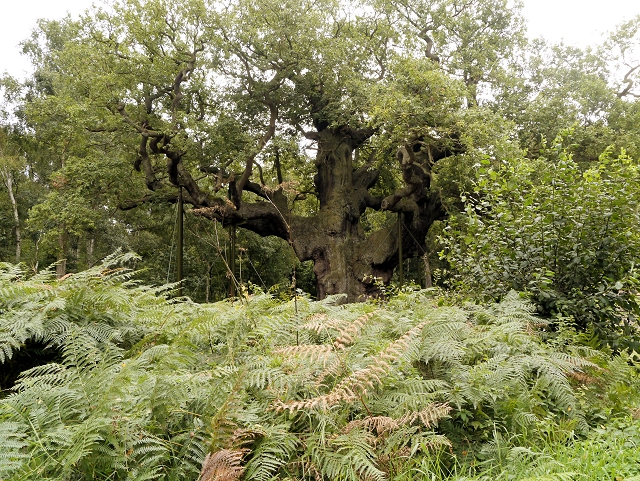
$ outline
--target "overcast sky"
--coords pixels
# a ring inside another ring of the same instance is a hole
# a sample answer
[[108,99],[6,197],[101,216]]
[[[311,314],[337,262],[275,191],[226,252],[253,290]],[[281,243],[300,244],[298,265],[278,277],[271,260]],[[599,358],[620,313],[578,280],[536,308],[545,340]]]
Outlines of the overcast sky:
[[[624,20],[629,19],[640,13],[640,0],[524,0],[525,4],[524,14],[527,19],[530,37],[542,36],[553,41],[561,40],[581,47],[599,42],[602,34]],[[23,77],[29,70],[29,63],[19,52],[18,43],[28,37],[38,18],[54,19],[64,17],[67,12],[77,16],[97,0],[1,0],[3,4],[3,24],[0,30],[0,73],[7,72],[16,77]]]

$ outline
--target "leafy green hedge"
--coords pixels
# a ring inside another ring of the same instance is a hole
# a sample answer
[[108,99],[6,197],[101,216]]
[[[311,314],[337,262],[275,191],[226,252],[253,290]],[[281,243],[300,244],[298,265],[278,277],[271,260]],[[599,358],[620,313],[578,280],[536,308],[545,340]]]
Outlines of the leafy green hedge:
[[637,161],[630,158],[623,152],[615,158],[610,149],[601,155],[599,161],[587,169],[575,162],[563,145],[563,138],[558,138],[554,147],[547,150],[539,159],[514,161],[498,167],[490,165],[488,160],[478,168],[478,179],[473,192],[468,195],[465,212],[450,221],[443,238],[446,246],[444,254],[449,263],[454,284],[484,298],[499,299],[511,290],[527,292],[544,316],[570,317],[581,329],[593,331],[604,341],[616,349],[625,348],[640,350],[637,321],[640,316],[639,277],[637,267],[640,257],[640,192],[640,169]]

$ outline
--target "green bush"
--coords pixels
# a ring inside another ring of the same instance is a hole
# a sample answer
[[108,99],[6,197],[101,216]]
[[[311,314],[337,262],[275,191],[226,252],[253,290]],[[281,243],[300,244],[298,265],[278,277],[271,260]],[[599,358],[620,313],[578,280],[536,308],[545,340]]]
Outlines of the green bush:
[[498,168],[492,168],[487,160],[480,168],[475,191],[466,198],[466,211],[449,222],[443,239],[446,248],[443,254],[449,262],[454,283],[486,298],[499,299],[512,289],[528,292],[542,315],[571,317],[582,330],[590,328],[615,348],[626,347],[638,348],[637,333],[637,320],[640,309],[638,294],[639,277],[636,267],[640,258],[640,175],[637,162],[622,154],[616,158],[607,150],[595,165],[585,170],[575,163],[559,142],[555,149],[548,150],[546,157],[535,160],[517,160]]
[[[550,443],[539,450],[526,449],[497,443],[491,465],[485,464],[479,469],[463,465],[457,466],[455,474],[451,475],[444,474],[430,479],[457,481],[600,481],[605,480],[640,481],[640,424],[637,419],[627,416],[607,425],[594,429],[587,438],[563,443]],[[416,476],[405,479],[425,479]]]

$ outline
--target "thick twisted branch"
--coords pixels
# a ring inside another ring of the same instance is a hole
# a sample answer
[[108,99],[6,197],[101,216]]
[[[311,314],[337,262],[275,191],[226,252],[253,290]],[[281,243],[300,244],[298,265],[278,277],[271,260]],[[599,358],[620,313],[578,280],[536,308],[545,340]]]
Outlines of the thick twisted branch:
[[402,175],[405,186],[397,190],[391,195],[383,199],[380,206],[384,210],[392,210],[401,199],[408,197],[417,192],[425,188],[425,184],[430,183],[430,174],[428,170],[419,166],[412,145],[404,145],[398,150],[397,155],[402,171]]
[[145,179],[147,187],[152,191],[156,191],[162,187],[162,183],[156,178],[154,170],[147,149],[148,138],[142,135],[138,151],[138,156],[134,163],[134,168],[138,171],[144,170]]
[[627,72],[623,80],[626,85],[624,89],[616,94],[618,98],[622,98],[628,95],[630,95],[636,98],[640,98],[640,94],[637,94],[631,91],[635,85],[635,81],[631,77],[640,67],[640,63]]

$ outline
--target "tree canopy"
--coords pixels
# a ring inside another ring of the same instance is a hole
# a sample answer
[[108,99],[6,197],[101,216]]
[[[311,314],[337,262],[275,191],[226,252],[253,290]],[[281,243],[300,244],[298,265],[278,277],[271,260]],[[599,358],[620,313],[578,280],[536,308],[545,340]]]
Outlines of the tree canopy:
[[[299,261],[313,261],[317,297],[346,292],[351,300],[364,299],[390,280],[401,259],[430,252],[425,239],[432,225],[461,208],[460,193],[471,188],[476,165],[486,160],[494,166],[521,157],[537,159],[559,131],[573,127],[575,161],[592,163],[607,146],[624,147],[632,158],[637,155],[637,58],[638,18],[621,25],[600,47],[585,50],[526,39],[520,4],[501,0],[460,2],[449,0],[406,2],[402,0],[297,2],[289,4],[270,1],[156,0],[149,2],[121,0],[90,10],[80,18],[41,22],[23,46],[37,70],[22,89],[18,115],[22,136],[29,139],[28,156],[46,181],[46,198],[29,212],[30,232],[58,259],[61,276],[71,249],[85,239],[87,266],[93,262],[96,237],[110,231],[102,247],[146,247],[138,241],[117,242],[135,232],[146,232],[149,212],[170,223],[169,207],[182,196],[191,214],[226,226],[241,227],[262,236],[278,236],[290,245]],[[201,243],[190,254],[208,261],[221,250]]]
[[[518,10],[506,8],[506,2],[435,2],[428,4],[311,2],[286,5],[276,2],[123,2],[93,11],[77,21],[43,23],[27,46],[39,69],[26,113],[61,160],[58,182],[66,186],[81,178],[80,190],[91,190],[96,203],[115,202],[123,210],[160,200],[176,202],[179,186],[197,215],[287,240],[301,261],[313,260],[319,297],[346,291],[352,301],[375,290],[374,277],[387,282],[399,261],[397,227],[390,224],[366,234],[362,222],[368,211],[403,213],[404,253],[424,252],[424,238],[432,223],[446,215],[433,169],[438,161],[468,162],[484,144],[484,139],[474,139],[473,126],[492,115],[477,105],[482,83],[490,84],[505,75],[500,64],[510,49],[502,37],[522,35]],[[80,192],[75,214],[87,210],[80,227],[89,228],[94,207]]]

